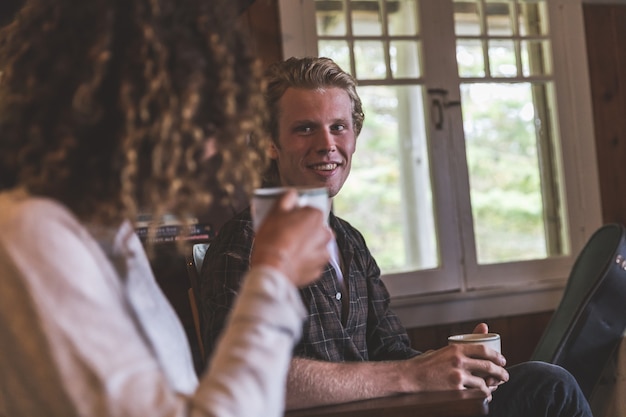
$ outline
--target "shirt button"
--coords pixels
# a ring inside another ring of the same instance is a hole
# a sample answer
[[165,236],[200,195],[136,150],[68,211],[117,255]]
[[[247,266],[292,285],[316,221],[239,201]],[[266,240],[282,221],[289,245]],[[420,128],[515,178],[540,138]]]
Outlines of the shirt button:
[[335,297],[337,300],[341,300],[341,298],[342,296],[340,292],[337,292],[335,296]]

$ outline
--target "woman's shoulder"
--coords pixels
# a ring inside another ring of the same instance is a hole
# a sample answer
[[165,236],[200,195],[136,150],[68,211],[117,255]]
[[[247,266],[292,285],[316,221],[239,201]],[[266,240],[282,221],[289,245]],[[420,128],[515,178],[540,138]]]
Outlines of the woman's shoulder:
[[0,238],[11,239],[26,237],[34,239],[43,234],[47,235],[52,232],[58,232],[59,228],[66,229],[84,230],[82,226],[69,209],[59,202],[49,198],[33,196],[23,189],[14,189],[0,192],[0,227],[1,233]]

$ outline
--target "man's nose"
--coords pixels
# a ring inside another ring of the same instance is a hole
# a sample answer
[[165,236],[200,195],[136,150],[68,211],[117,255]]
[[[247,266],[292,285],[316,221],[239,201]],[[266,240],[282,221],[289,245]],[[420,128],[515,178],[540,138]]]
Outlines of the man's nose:
[[329,131],[325,130],[320,132],[320,134],[316,136],[316,141],[315,143],[316,151],[320,153],[328,153],[336,151],[336,145],[335,136]]

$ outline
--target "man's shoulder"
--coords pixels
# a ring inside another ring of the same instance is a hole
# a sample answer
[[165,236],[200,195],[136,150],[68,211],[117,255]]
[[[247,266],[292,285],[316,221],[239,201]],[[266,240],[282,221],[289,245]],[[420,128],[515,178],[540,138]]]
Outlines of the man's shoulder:
[[250,213],[250,209],[246,208],[224,223],[210,243],[209,248],[211,252],[215,252],[217,248],[227,248],[233,245],[241,245],[253,240],[254,235]]
[[[213,273],[220,269],[215,265],[222,263],[226,259],[225,255],[231,260],[236,259],[243,262],[249,258],[252,247],[254,236],[249,208],[238,213],[224,224],[210,243],[206,251],[202,268],[201,273],[203,277],[209,273]],[[248,270],[246,268],[241,270]],[[231,267],[233,266],[231,261]]]
[[343,253],[348,252],[357,253],[359,254],[358,258],[369,265],[373,265],[378,268],[374,259],[369,249],[365,238],[358,229],[345,220],[335,216],[331,213],[329,220],[329,222],[335,234],[339,251]]
[[218,232],[216,238],[223,234],[228,233],[233,233],[242,230],[252,230],[252,222],[250,210],[250,207],[248,207],[241,211],[234,216],[229,220],[225,222]]

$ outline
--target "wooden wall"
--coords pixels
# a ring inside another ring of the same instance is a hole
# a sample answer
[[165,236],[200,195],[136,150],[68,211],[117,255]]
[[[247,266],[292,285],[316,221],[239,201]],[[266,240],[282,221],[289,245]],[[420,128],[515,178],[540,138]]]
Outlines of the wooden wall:
[[[489,325],[489,330],[500,334],[502,341],[502,351],[510,365],[526,361],[530,358],[552,315],[552,311],[518,316],[494,318],[486,318],[482,320]],[[448,336],[454,334],[471,333],[474,327],[479,321],[471,321],[445,325],[439,325],[408,329],[408,333],[413,347],[418,350],[424,351],[439,348],[446,345]]]
[[586,4],[584,8],[585,26],[589,67],[597,157],[598,161],[603,219],[604,223],[615,222],[626,224],[626,48],[626,5]]
[[272,63],[282,59],[282,51],[280,25],[279,21],[278,0],[257,0],[244,11],[240,17],[240,22],[242,29],[248,33],[250,40],[252,46],[261,60],[264,67]]

